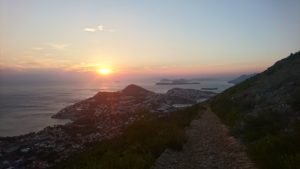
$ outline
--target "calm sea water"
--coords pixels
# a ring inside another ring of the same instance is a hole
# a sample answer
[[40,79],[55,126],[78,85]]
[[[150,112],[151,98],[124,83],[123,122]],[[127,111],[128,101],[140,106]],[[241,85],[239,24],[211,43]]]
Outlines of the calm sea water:
[[[78,84],[74,85],[54,85],[24,86],[0,86],[0,136],[13,136],[41,130],[45,127],[68,122],[68,120],[52,119],[51,116],[63,108],[79,101],[93,96],[99,91],[117,91],[122,89],[131,83],[125,82],[113,82],[109,83],[89,84],[82,85]],[[134,82],[134,83],[154,92],[163,93],[172,88],[179,87],[179,88],[200,89],[204,87],[214,87],[218,88],[217,93],[231,86],[231,84],[221,80],[209,80],[207,81],[201,81],[200,84],[178,85],[155,85],[155,82]]]

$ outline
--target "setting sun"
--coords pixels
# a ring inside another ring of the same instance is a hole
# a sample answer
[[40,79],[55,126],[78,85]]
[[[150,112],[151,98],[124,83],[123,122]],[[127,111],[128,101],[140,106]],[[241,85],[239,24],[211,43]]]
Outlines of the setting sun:
[[100,68],[99,70],[98,68],[98,73],[102,75],[107,75],[111,73],[111,70],[108,68]]

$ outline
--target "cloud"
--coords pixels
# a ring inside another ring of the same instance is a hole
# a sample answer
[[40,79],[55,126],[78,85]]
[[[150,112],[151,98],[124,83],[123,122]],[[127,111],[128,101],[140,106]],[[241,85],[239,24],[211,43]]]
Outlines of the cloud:
[[55,49],[60,50],[66,49],[66,48],[71,45],[67,44],[60,44],[52,43],[48,43],[47,45]]
[[40,47],[36,47],[32,49],[39,51],[45,49]]
[[31,50],[25,51],[24,54],[27,55],[31,55],[33,51],[37,51],[33,53],[40,52],[38,53],[43,52],[44,54],[44,56],[52,56],[52,53],[47,52],[47,51],[55,49],[56,50],[65,50],[68,46],[69,48],[70,44],[62,43],[43,43],[41,44],[37,47],[32,47]]
[[103,32],[112,32],[110,33],[115,32],[115,30],[110,28],[106,28],[102,25],[98,25],[97,27],[87,27],[83,29],[83,31],[88,32],[98,32],[96,31]]
[[93,28],[84,28],[83,31],[90,32],[94,32],[98,30],[94,28]]
[[104,31],[104,26],[103,25],[99,25],[98,28],[99,31]]

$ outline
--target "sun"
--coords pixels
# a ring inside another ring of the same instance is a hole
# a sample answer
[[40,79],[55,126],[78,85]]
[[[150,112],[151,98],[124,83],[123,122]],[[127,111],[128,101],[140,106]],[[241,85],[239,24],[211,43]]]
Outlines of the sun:
[[107,75],[111,73],[111,69],[107,68],[99,68],[98,71],[99,74],[103,75]]

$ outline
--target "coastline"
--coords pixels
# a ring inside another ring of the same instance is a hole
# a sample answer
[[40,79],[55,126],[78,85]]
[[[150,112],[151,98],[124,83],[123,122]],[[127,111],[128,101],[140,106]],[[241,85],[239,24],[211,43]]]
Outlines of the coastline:
[[[65,107],[73,104],[81,100],[83,100],[92,96],[98,91],[116,91],[125,87],[129,82],[114,82],[112,83],[105,83],[90,85],[77,85],[69,86],[71,85],[41,86],[15,86],[5,87],[0,91],[0,95],[3,98],[0,102],[0,137],[24,135],[33,132],[37,132],[48,126],[52,126],[66,123],[69,121],[65,121],[51,118],[53,115]],[[217,86],[219,90],[213,91],[218,93],[233,85],[224,80],[206,80],[200,84],[178,85],[155,85],[155,81],[139,82],[133,82],[149,90],[154,91],[157,93],[163,93],[172,88],[188,88],[201,90],[202,87],[206,87]]]
[[[171,89],[165,94],[160,94],[152,92],[135,85],[130,85],[118,92],[99,92],[91,98],[79,102],[65,108],[57,113],[64,116],[64,118],[73,120],[72,122],[62,125],[58,125],[51,127],[47,127],[40,131],[19,136],[9,137],[0,137],[0,147],[1,157],[4,161],[1,167],[15,167],[22,166],[26,164],[27,168],[48,168],[65,159],[75,152],[82,150],[88,144],[106,139],[112,138],[122,133],[122,130],[135,121],[141,118],[141,108],[159,116],[165,116],[172,112],[197,103],[198,99],[211,97],[216,94],[212,92],[205,92],[193,89]],[[47,160],[40,157],[41,153],[47,155]],[[112,103],[119,106],[112,109],[109,108]],[[187,106],[171,106],[179,104]],[[55,156],[55,161],[50,160]],[[22,160],[18,160],[21,154]]]

